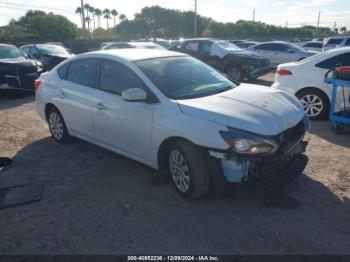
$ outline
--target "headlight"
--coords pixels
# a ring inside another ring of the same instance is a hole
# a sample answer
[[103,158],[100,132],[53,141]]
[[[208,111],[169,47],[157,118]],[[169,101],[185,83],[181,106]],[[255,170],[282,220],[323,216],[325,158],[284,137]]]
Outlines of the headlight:
[[267,138],[252,134],[242,131],[230,128],[229,127],[229,131],[220,131],[221,136],[226,142],[236,153],[248,155],[265,154],[271,154],[275,152],[278,148],[277,142],[272,139]]

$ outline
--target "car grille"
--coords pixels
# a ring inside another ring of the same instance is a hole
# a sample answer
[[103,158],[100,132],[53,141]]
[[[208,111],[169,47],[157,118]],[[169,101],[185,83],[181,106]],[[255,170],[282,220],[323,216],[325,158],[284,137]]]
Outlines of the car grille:
[[302,120],[296,125],[286,130],[279,135],[279,144],[281,145],[280,150],[285,151],[286,151],[291,147],[292,147],[304,137],[306,130],[304,120]]

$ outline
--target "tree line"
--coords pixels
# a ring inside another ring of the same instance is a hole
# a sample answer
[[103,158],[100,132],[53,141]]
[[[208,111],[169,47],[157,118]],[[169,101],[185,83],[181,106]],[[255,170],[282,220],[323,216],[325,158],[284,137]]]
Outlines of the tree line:
[[[143,38],[162,38],[173,39],[193,37],[194,31],[194,12],[169,9],[158,6],[145,7],[138,13],[136,13],[133,19],[129,19],[123,14],[119,14],[117,10],[106,8],[102,10],[85,4],[83,8],[79,7],[74,11],[80,15],[82,27],[78,27],[64,16],[37,10],[30,10],[23,16],[16,20],[12,19],[8,25],[0,28],[0,42],[27,41],[59,41],[81,39],[94,39],[122,41]],[[295,28],[291,28],[271,25],[259,22],[240,20],[234,23],[224,23],[216,21],[210,18],[198,15],[197,18],[197,37],[209,37],[227,39],[252,39],[261,41],[268,40],[287,40],[319,38],[349,33],[346,27],[342,27],[338,29],[332,29],[325,27],[306,26]],[[105,19],[107,27],[103,28],[101,24],[101,19]],[[109,24],[111,19],[113,19],[113,25]],[[87,27],[83,29],[84,22]]]
[[[79,14],[82,26],[82,28],[86,28],[85,27],[86,22],[88,27],[89,32],[92,28],[90,28],[90,25],[93,21],[93,31],[97,28],[101,28],[101,17],[105,18],[106,19],[107,27],[107,31],[109,28],[109,21],[113,15],[114,27],[116,27],[116,18],[119,18],[120,22],[126,20],[126,15],[124,14],[119,14],[117,10],[115,9],[110,10],[109,8],[106,8],[102,10],[98,8],[96,8],[87,3],[85,5],[81,7],[77,7],[75,11],[76,14]],[[97,21],[95,19],[96,17]]]

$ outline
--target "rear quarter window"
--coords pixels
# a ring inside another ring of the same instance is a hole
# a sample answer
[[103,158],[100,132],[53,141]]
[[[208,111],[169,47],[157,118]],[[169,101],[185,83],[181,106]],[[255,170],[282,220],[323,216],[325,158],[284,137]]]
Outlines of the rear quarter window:
[[346,54],[337,55],[331,58],[325,60],[315,65],[317,67],[325,69],[329,69],[333,68],[337,65],[340,64],[344,66],[350,66],[350,53],[344,53]]
[[98,60],[96,59],[80,59],[71,62],[69,68],[67,78],[68,81],[81,85],[88,87],[95,87],[95,83],[97,74],[97,68]]
[[71,63],[65,63],[64,65],[60,66],[57,70],[58,76],[63,80],[67,80],[68,69],[70,64]]

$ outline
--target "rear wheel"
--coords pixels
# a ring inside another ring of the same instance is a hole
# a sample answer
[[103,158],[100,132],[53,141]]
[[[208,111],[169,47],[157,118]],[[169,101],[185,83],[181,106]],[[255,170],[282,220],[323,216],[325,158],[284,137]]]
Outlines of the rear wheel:
[[204,161],[203,162],[203,157],[199,149],[194,145],[188,142],[183,141],[179,141],[174,143],[171,147],[169,151],[168,158],[168,163],[169,169],[172,179],[178,193],[184,197],[194,199],[199,198],[205,195],[209,190],[210,185],[210,181],[209,174]]
[[330,104],[327,96],[321,91],[315,88],[309,88],[302,91],[298,93],[297,92],[297,96],[303,105],[305,114],[312,120],[317,120],[324,119],[328,115]]
[[63,118],[61,114],[55,107],[51,107],[48,111],[47,115],[47,119],[49,127],[50,132],[52,136],[56,141],[60,143],[64,143],[68,142],[69,136],[68,130],[67,129]]

